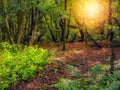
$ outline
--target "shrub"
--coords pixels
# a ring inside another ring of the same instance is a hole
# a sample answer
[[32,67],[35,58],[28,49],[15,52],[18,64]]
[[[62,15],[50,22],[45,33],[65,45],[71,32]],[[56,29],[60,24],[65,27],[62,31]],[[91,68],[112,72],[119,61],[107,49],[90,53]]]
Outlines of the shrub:
[[[90,76],[86,77],[82,77],[74,79],[73,80],[64,78],[60,79],[56,84],[52,85],[52,86],[57,88],[59,90],[120,90],[120,71],[114,71],[114,73],[112,74],[107,74],[109,73],[106,74],[105,70],[107,66],[106,66],[99,64],[91,68],[91,72]],[[71,67],[74,68],[74,66],[72,66],[66,65],[69,66],[70,71],[71,70],[75,70],[74,69],[70,69]],[[71,71],[73,72],[75,71]]]
[[22,46],[11,45],[7,43],[2,43],[0,46],[1,51],[0,54],[0,55],[2,58],[0,62],[0,90],[3,90],[9,87],[10,84],[15,84],[20,80],[27,80],[29,78],[33,78],[35,76],[36,72],[40,72],[46,64],[51,62],[50,57],[50,55],[46,49],[39,48],[39,49],[32,47],[27,47],[27,46],[23,48]]
[[120,81],[115,81],[109,85],[107,89],[106,87],[106,90],[120,90]]

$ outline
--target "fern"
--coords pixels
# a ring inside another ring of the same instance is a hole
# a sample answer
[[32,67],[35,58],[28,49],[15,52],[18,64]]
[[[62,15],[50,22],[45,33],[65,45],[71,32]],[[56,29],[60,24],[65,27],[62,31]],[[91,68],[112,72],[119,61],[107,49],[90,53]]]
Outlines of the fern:
[[120,81],[114,81],[114,82],[110,84],[106,90],[120,90]]
[[116,71],[112,73],[114,74],[113,75],[116,80],[120,80],[120,71]]
[[99,64],[96,65],[89,70],[91,70],[91,74],[94,76],[96,76],[100,74],[103,70],[103,65]]
[[57,90],[71,90],[71,87],[70,86],[72,82],[71,80],[63,78],[61,78],[57,84],[51,85],[53,86],[57,88],[59,89]]
[[[59,90],[120,90],[120,81],[117,80],[120,80],[120,72],[118,71],[117,71],[112,74],[104,74],[104,72],[102,71],[106,70],[106,66],[99,64],[91,68],[91,73],[92,73],[90,77],[89,78],[79,77],[81,78],[76,77],[78,78],[72,80],[63,78],[59,80],[60,81],[56,84],[52,86],[56,87]],[[76,73],[76,69],[75,67],[68,64],[67,66],[66,64],[66,67],[68,71],[68,75],[75,76],[75,75],[80,76],[77,74],[75,74],[79,72],[77,71]],[[99,79],[98,77],[99,75]],[[94,74],[96,75],[93,75]]]
[[82,75],[82,74],[78,69],[71,65],[67,64],[66,67],[66,68],[68,72],[67,71],[68,75],[77,77],[81,77]]

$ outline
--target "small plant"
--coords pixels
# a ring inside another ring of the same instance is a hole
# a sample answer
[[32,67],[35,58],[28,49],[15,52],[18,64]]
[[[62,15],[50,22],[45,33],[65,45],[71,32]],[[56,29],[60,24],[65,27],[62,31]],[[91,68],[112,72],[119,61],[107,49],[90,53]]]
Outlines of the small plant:
[[57,83],[51,86],[54,87],[55,87],[59,90],[87,90],[88,86],[88,84],[87,80],[82,78],[73,80],[62,78],[61,78],[58,83]]
[[[53,85],[51,85],[55,87],[59,90],[120,90],[120,72],[118,71],[113,72],[113,74],[107,74],[104,72],[107,68],[106,67],[108,66],[99,64],[91,68],[91,75],[85,78],[81,76],[81,77],[71,80],[72,79],[67,79],[63,78],[59,80],[59,82]],[[75,71],[74,66],[68,65],[67,64],[67,69],[71,71],[72,73],[70,74],[74,75]]]
[[109,74],[103,74],[100,78],[98,82],[99,85],[103,87],[105,87],[114,81],[113,75]]
[[116,80],[120,80],[120,71],[114,71],[113,74],[114,79]]
[[99,64],[96,65],[90,69],[91,71],[92,76],[96,76],[100,74],[103,70],[103,65]]
[[106,90],[120,90],[120,81],[114,81],[114,82],[110,84]]
[[61,78],[58,83],[57,83],[53,85],[51,85],[59,89],[60,90],[71,90],[71,87],[70,86],[73,81],[69,79]]
[[67,72],[69,76],[81,77],[82,75],[82,73],[75,67],[71,65],[67,64],[66,66]]

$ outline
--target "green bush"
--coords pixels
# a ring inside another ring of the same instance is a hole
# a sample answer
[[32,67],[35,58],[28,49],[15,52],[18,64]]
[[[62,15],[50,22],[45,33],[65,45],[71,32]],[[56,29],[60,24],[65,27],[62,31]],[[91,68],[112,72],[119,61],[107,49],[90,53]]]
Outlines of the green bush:
[[23,48],[22,46],[11,45],[7,43],[2,43],[1,45],[0,43],[0,48],[1,50],[0,55],[2,58],[0,62],[0,90],[3,90],[9,87],[10,84],[15,84],[20,80],[27,80],[29,78],[33,78],[35,76],[36,72],[40,72],[46,64],[51,62],[50,57],[50,55],[46,49],[41,49],[43,48],[38,49],[33,47],[27,47],[27,46]]
[[119,80],[120,80],[120,71],[114,71],[113,73],[114,79]]
[[82,73],[79,71],[80,70],[71,65],[68,64],[66,65],[67,73],[69,76],[80,77],[82,76]]
[[120,81],[115,81],[111,83],[110,84],[107,89],[106,87],[106,90],[120,90]]
[[91,71],[92,76],[95,76],[99,74],[103,71],[103,65],[99,64],[96,65],[90,69]]
[[[105,65],[98,64],[96,65],[95,66],[91,68],[91,74],[87,77],[83,77],[72,79],[74,80],[63,78],[61,79],[55,84],[51,86],[58,88],[56,89],[60,90],[120,90],[120,71],[114,71],[114,73],[113,74],[109,74],[104,71],[107,69]],[[74,68],[74,66],[70,66],[73,68]],[[73,70],[74,70],[75,69],[70,69]],[[73,72],[75,71],[71,71]]]

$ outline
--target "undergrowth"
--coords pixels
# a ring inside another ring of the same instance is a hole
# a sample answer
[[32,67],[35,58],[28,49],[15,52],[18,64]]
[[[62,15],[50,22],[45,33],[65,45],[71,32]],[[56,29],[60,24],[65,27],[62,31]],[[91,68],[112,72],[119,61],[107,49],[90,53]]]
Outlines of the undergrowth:
[[51,61],[50,56],[52,55],[45,49],[39,48],[39,49],[29,46],[27,46],[23,47],[19,45],[15,46],[17,45],[11,45],[8,43],[5,42],[0,44],[0,58],[1,56],[0,61],[0,90],[8,89],[9,85],[15,86],[16,85],[18,81],[22,80],[26,80],[30,78],[33,78],[35,76],[36,72],[40,72],[46,64],[50,63]]
[[[90,69],[90,75],[89,75],[86,77],[84,77],[81,73],[81,77],[77,77],[73,79],[61,78],[56,84],[52,85],[52,87],[56,87],[59,90],[120,90],[120,71],[114,71],[114,73],[112,74],[107,73],[106,70],[108,69],[107,65],[98,64],[96,65]],[[75,68],[74,66],[70,66],[70,64],[68,68],[68,64],[67,67],[67,69],[73,74],[70,74],[74,76],[77,74],[72,72],[76,72],[74,71],[70,71],[75,69],[70,69],[72,68],[70,67]],[[77,72],[78,74],[78,71]],[[80,71],[79,72],[80,74]]]

